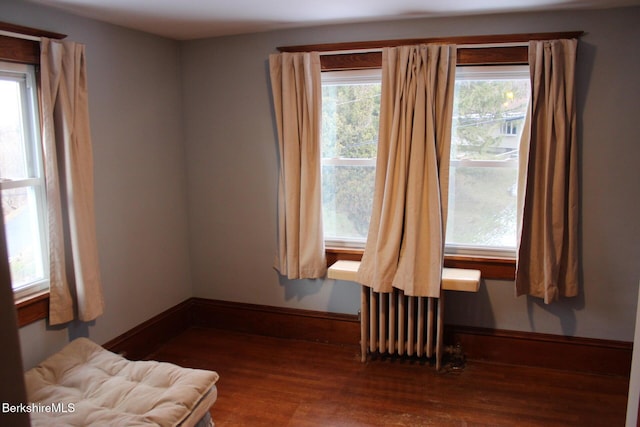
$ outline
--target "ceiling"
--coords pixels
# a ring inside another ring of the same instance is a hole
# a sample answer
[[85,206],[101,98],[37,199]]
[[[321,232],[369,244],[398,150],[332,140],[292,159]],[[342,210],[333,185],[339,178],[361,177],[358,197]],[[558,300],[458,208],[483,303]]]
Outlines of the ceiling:
[[316,25],[437,16],[445,16],[544,10],[595,9],[640,5],[640,0],[421,0],[30,0],[35,2],[62,9],[75,14],[178,40],[184,40]]

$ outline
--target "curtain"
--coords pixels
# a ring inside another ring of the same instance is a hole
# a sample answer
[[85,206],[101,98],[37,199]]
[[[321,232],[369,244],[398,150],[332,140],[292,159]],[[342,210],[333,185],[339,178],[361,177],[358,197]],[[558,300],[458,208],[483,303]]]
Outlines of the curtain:
[[403,290],[405,294],[414,296],[439,297],[443,264],[447,209],[450,146],[456,59],[456,46],[419,45],[383,49],[380,125],[374,201],[366,246],[358,273],[359,282],[379,292],[391,292],[393,287]]
[[523,144],[529,146],[521,151],[526,156],[526,166],[520,170],[520,181],[524,180],[523,208],[518,251],[516,279],[516,294],[543,298],[546,304],[563,297],[575,296],[578,292],[578,186],[575,87],[574,79],[577,44],[575,40],[531,41],[529,47],[529,60],[532,88],[532,100],[530,115],[530,133],[525,136]]
[[320,58],[317,52],[313,53],[284,53],[271,55],[269,59],[271,83],[278,137],[279,169],[278,202],[278,247],[274,266],[280,273],[290,279],[317,278],[323,277],[326,272],[326,263],[322,222],[321,189],[321,144],[320,137],[321,97]]
[[88,110],[85,46],[67,41],[61,42],[43,38],[41,44],[41,83],[43,144],[45,155],[45,176],[47,195],[50,259],[50,310],[49,321],[52,325],[71,321],[74,317],[74,299],[77,306],[77,319],[84,321],[93,320],[103,313],[104,305],[99,269],[93,198],[93,163]]

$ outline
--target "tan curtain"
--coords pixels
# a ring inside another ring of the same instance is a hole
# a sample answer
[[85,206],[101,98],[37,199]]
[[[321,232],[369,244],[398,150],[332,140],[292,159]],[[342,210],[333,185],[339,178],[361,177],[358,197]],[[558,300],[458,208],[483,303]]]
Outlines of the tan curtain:
[[380,125],[375,190],[372,214],[366,246],[358,274],[359,282],[379,292],[391,292],[393,287],[401,289],[408,295],[416,296],[439,297],[444,254],[444,235],[446,228],[450,146],[456,59],[455,46],[419,45],[383,49]]
[[317,53],[291,53],[273,54],[269,58],[273,100],[278,133],[279,163],[278,214],[278,245],[275,263],[275,268],[283,275],[290,279],[319,278],[325,276],[326,268],[322,222],[321,189],[321,144],[320,140],[321,94],[320,59]]
[[45,177],[47,190],[50,257],[50,324],[66,323],[74,318],[73,298],[76,300],[78,320],[91,321],[103,313],[104,305],[100,275],[95,228],[93,193],[93,164],[88,109],[85,52],[84,46],[69,41],[61,42],[43,38],[41,44],[41,78],[43,143],[45,154]]
[[578,292],[578,187],[575,88],[574,78],[577,44],[577,40],[554,40],[550,41],[531,41],[529,47],[529,59],[532,87],[532,101],[530,115],[530,142],[521,153],[528,155],[525,168],[521,168],[521,180],[525,180],[522,219],[517,260],[516,295],[526,294],[542,298],[549,303],[561,297],[575,296]]

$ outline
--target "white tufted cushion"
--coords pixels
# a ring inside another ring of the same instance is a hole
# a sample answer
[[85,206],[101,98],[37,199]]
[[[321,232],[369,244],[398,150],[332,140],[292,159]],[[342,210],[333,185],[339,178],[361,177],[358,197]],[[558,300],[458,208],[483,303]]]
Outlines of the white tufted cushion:
[[104,349],[86,338],[79,338],[70,343],[60,351],[25,373],[28,401],[40,405],[62,404],[62,409],[72,407],[75,411],[50,413],[33,411],[30,415],[33,426],[67,425],[72,426],[148,426],[152,425],[169,426],[186,425],[184,421],[195,422],[191,414],[205,400],[209,405],[198,409],[201,417],[215,400],[218,374],[212,371],[184,368],[169,363],[150,361],[130,361]]

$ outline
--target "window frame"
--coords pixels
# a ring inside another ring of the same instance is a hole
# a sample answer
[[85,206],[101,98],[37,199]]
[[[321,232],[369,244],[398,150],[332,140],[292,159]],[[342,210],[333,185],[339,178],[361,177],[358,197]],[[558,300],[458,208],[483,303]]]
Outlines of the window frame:
[[[447,244],[445,251],[445,267],[480,269],[484,278],[513,280],[515,276],[515,263],[516,250],[485,247],[474,247],[466,245],[455,245]],[[505,49],[504,47],[480,48],[482,53],[487,56],[482,60],[482,64],[478,63],[483,57],[477,54],[468,54],[458,57],[456,75],[462,75],[464,79],[473,69],[496,66],[494,70],[490,71],[484,70],[480,73],[490,76],[494,74],[504,75],[506,68],[514,66],[528,66],[528,60],[522,60],[528,57],[528,49],[525,45],[519,49],[509,46],[508,51],[512,56],[503,52],[495,53],[495,50]],[[363,52],[365,53],[329,54],[321,56],[322,72],[329,74],[359,70],[381,69],[381,52]],[[325,239],[325,249],[328,266],[339,260],[360,260],[364,251],[364,244],[332,239]],[[507,74],[517,74],[523,72],[509,70]],[[345,74],[345,81],[351,81],[349,74]],[[499,58],[499,62],[493,62],[492,58]],[[472,62],[468,64],[468,58],[473,58]]]
[[49,289],[48,255],[48,242],[49,236],[46,218],[46,194],[40,121],[41,117],[38,99],[38,91],[36,65],[10,62],[0,60],[0,76],[4,76],[8,80],[13,80],[17,82],[24,81],[24,88],[22,88],[22,98],[24,98],[23,113],[23,132],[28,135],[26,143],[27,177],[18,179],[0,180],[0,190],[4,191],[16,189],[32,189],[35,200],[36,217],[39,227],[40,257],[43,264],[43,276],[39,279],[16,288],[12,287],[15,300],[20,300]]
[[[45,37],[58,40],[66,38],[65,34],[42,30],[8,23],[0,22],[0,60],[10,62],[33,65],[36,67],[36,84],[38,96],[38,107],[40,103],[39,66],[40,62],[40,38]],[[48,317],[49,309],[49,289],[14,299],[17,314],[18,326],[22,327]]]
[[[328,71],[373,68],[380,68],[382,56],[381,48],[394,46],[425,43],[454,43],[458,45],[457,66],[524,65],[528,65],[528,41],[533,40],[549,40],[563,38],[578,38],[582,36],[583,31],[536,33],[454,37],[402,40],[390,40],[278,47],[279,52],[317,51],[321,53],[321,71]],[[480,270],[484,279],[515,280],[516,264],[515,256],[482,256],[463,254],[445,254],[444,267],[475,269]],[[360,249],[326,246],[325,251],[328,266],[339,260],[361,260],[364,249]]]

